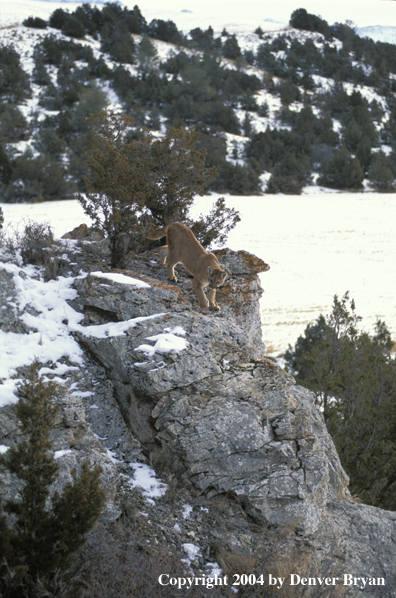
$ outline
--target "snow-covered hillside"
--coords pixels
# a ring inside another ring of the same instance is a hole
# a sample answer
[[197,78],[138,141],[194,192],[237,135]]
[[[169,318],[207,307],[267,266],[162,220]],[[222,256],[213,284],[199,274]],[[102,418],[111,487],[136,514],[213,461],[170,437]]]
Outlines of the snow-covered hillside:
[[[219,62],[223,75],[206,75],[195,115],[191,119],[191,108],[178,104],[179,96],[189,97],[189,102],[196,102],[197,71],[183,71],[176,65],[181,56],[201,72],[209,66],[204,63],[204,52],[200,46],[191,46],[191,31],[197,23],[195,13],[184,10],[178,12],[178,20],[183,27],[180,33],[188,47],[152,38],[156,58],[151,61],[150,68],[156,78],[157,96],[151,100],[152,88],[143,93],[135,90],[147,84],[138,59],[122,60],[113,56],[110,50],[104,51],[102,34],[79,36],[77,42],[54,27],[39,29],[21,24],[30,9],[34,16],[47,18],[64,3],[42,2],[23,2],[17,0],[15,6],[7,9],[0,19],[14,23],[0,29],[0,44],[16,51],[29,78],[31,90],[6,118],[12,121],[21,112],[20,130],[5,138],[10,156],[36,158],[45,153],[52,159],[48,144],[48,135],[55,135],[64,172],[57,188],[49,192],[38,187],[36,193],[25,197],[26,188],[35,188],[20,175],[19,192],[11,191],[5,195],[5,201],[24,201],[43,197],[47,199],[72,196],[78,183],[80,189],[83,173],[79,168],[82,158],[82,149],[73,139],[74,131],[66,122],[81,118],[82,113],[94,112],[104,106],[139,116],[138,123],[152,128],[151,123],[156,120],[157,131],[164,132],[164,123],[173,124],[175,117],[189,125],[201,124],[208,135],[216,135],[225,146],[222,169],[242,167],[251,187],[230,187],[231,174],[222,172],[217,162],[221,184],[211,190],[238,193],[257,193],[271,189],[267,185],[272,173],[284,176],[285,172],[274,173],[275,157],[261,163],[255,148],[248,153],[246,149],[254,137],[268,129],[295,132],[299,127],[296,117],[308,103],[317,127],[331,127],[339,138],[338,142],[308,141],[318,147],[318,158],[312,157],[308,173],[300,174],[308,168],[301,163],[296,174],[299,183],[281,187],[272,185],[271,192],[298,193],[300,188],[318,178],[318,167],[323,151],[331,156],[335,147],[341,148],[343,141],[354,156],[356,148],[354,140],[350,148],[346,139],[346,124],[335,110],[330,123],[320,122],[328,108],[319,100],[334,89],[337,70],[326,75],[326,60],[331,66],[332,52],[342,69],[349,68],[352,74],[344,77],[343,88],[348,95],[356,94],[377,111],[376,122],[371,125],[370,153],[388,155],[390,151],[382,131],[388,119],[388,104],[378,82],[374,83],[372,66],[355,59],[352,51],[348,57],[342,55],[343,45],[339,38],[328,39],[320,33],[293,28],[271,19],[262,19],[258,30],[248,18],[240,24],[228,18],[236,15],[232,12],[221,21],[216,14],[213,24],[212,40],[224,45],[234,38],[237,49],[236,58],[230,59],[224,50]],[[73,53],[76,47],[86,48],[87,54],[78,58],[53,60],[42,45],[49,39],[58,44],[59,51]],[[292,146],[289,151],[294,155],[307,154],[312,150]],[[135,48],[139,47],[143,36],[132,33]],[[99,77],[91,72],[99,69],[101,63],[107,72]],[[64,115],[62,123],[69,128],[59,131],[58,114]],[[156,17],[173,16],[173,12],[160,10]],[[243,95],[243,85],[254,84],[255,90],[249,89]],[[282,98],[282,84],[286,95],[292,93],[292,99]],[[227,73],[235,73],[240,82],[233,81]],[[234,171],[232,177],[242,179],[242,172]],[[309,60],[324,64],[309,67]],[[44,74],[39,77],[35,71],[39,66]],[[19,171],[26,170],[26,163],[18,165]],[[362,188],[362,179],[353,187]],[[89,143],[81,136],[81,146]],[[166,91],[164,87],[165,76],[169,84]],[[282,138],[281,142],[285,147],[290,144]],[[200,110],[206,120],[200,121]],[[367,136],[361,128],[359,135]],[[124,87],[130,87],[129,96]],[[52,161],[47,168],[55,167]],[[306,59],[307,52],[313,56]]]
[[357,27],[355,30],[358,35],[362,37],[367,37],[372,39],[376,41],[384,42],[392,44],[396,44],[396,26],[389,26],[375,25],[377,26]]

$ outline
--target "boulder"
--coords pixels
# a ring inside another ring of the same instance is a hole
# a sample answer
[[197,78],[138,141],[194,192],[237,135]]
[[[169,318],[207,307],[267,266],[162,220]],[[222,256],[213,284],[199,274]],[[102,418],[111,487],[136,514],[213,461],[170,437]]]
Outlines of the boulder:
[[[65,241],[61,275],[73,277],[74,296],[67,303],[82,316],[79,324],[68,323],[69,331],[83,349],[84,361],[78,368],[64,360],[65,373],[58,398],[61,408],[53,436],[54,450],[62,451],[60,487],[70,478],[70,470],[84,460],[101,464],[108,502],[105,518],[114,519],[120,515],[122,502],[135,500],[127,486],[129,460],[150,463],[169,484],[189,501],[205,510],[221,504],[222,520],[214,525],[201,514],[190,526],[179,521],[184,533],[200,542],[204,555],[216,548],[219,561],[227,555],[267,555],[269,545],[278,545],[278,561],[295,558],[296,567],[290,573],[318,576],[332,574],[344,596],[360,596],[363,585],[365,595],[380,598],[396,596],[396,563],[395,558],[396,514],[355,502],[349,492],[347,478],[312,393],[301,387],[272,360],[264,356],[258,301],[263,293],[258,274],[269,269],[263,261],[243,251],[218,250],[217,259],[230,270],[230,277],[216,295],[221,312],[213,312],[200,308],[188,273],[179,264],[177,285],[167,281],[165,269],[158,266],[159,250],[128,256],[126,271],[110,271],[108,241],[89,239],[89,231],[83,229]],[[19,309],[14,275],[6,269],[0,272],[0,294],[7,308],[1,311],[0,325],[4,331],[29,334]],[[0,443],[11,445],[18,441],[18,426],[10,406],[0,409]],[[3,480],[3,494],[10,497],[16,492],[15,481],[6,476]],[[166,517],[182,508],[182,501],[176,498]],[[175,533],[161,523],[161,533],[173,541]],[[304,553],[309,553],[309,565],[302,565]],[[157,507],[153,507],[149,517],[159,516]],[[49,364],[55,374],[59,369],[59,364]]]

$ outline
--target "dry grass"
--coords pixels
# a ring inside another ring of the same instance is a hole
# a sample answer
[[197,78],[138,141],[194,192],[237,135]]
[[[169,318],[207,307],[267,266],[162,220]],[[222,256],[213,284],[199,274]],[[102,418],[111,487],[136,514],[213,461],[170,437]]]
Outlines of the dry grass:
[[52,280],[57,278],[59,271],[59,259],[62,252],[62,248],[59,242],[55,240],[53,232],[48,223],[38,223],[31,220],[22,222],[23,230],[19,230],[19,226],[7,227],[0,231],[0,245],[13,254],[20,252],[24,264],[30,264],[44,266],[44,276],[45,280]]

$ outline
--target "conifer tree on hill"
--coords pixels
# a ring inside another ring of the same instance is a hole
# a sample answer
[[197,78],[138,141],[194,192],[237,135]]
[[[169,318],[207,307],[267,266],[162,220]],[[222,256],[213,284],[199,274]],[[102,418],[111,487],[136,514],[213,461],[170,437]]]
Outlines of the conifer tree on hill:
[[[205,150],[195,148],[199,135],[194,129],[172,129],[162,138],[156,137],[145,128],[135,129],[134,118],[103,112],[89,118],[93,129],[93,140],[86,153],[86,159],[89,169],[89,176],[85,178],[86,194],[78,197],[84,210],[92,219],[95,227],[102,231],[110,239],[112,267],[125,267],[126,254],[129,248],[138,251],[149,227],[157,228],[178,220],[194,228],[194,223],[188,216],[196,194],[201,195],[217,174],[216,168],[206,168],[205,163]],[[227,208],[218,199],[213,212],[221,211],[222,216],[210,223],[201,218],[199,222],[200,241],[206,245],[216,238],[223,238],[239,220],[237,211]]]

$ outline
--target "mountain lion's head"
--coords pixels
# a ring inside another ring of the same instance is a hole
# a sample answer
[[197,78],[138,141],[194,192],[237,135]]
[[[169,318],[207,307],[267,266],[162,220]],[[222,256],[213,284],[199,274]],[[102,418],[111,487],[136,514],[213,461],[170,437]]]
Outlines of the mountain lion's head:
[[222,285],[225,281],[227,277],[230,273],[228,269],[223,270],[216,268],[216,269],[209,267],[208,272],[209,288],[215,289]]

